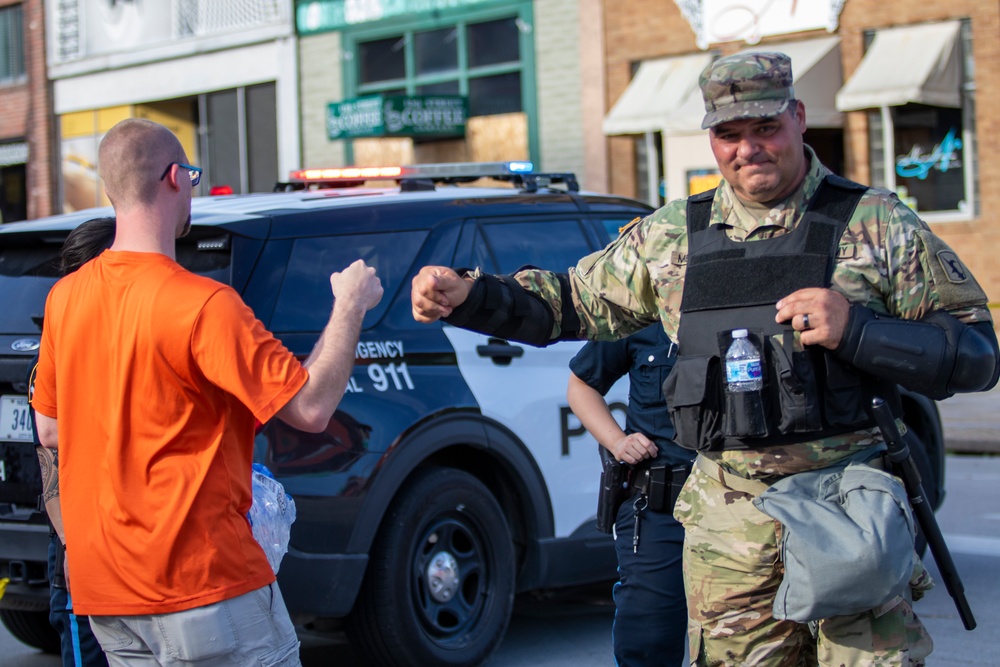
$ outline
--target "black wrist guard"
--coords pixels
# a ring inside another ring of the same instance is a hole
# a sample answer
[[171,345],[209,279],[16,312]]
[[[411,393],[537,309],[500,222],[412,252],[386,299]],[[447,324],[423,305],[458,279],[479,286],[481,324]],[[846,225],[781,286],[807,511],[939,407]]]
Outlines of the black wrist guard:
[[556,341],[551,338],[554,322],[553,313],[547,304],[537,295],[523,288],[512,276],[483,274],[474,280],[466,300],[442,320],[451,325],[506,339],[541,347]]
[[935,312],[919,321],[901,320],[878,314],[866,307],[854,303],[841,341],[833,355],[863,371],[935,399],[947,398],[955,393],[981,391],[992,387],[997,381],[1000,357],[994,332],[988,323],[966,325],[944,311]]

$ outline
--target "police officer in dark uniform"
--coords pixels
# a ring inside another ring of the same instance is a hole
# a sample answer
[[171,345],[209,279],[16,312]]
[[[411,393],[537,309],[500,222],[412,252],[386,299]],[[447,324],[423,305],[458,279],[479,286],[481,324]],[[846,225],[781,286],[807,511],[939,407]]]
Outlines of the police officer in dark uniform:
[[[682,568],[683,527],[672,516],[674,501],[690,470],[695,453],[673,443],[674,431],[660,387],[673,366],[677,349],[659,324],[655,324],[619,341],[587,343],[570,363],[571,374],[567,394],[569,405],[592,436],[619,461],[630,465],[630,496],[619,508],[615,525],[615,540],[620,580],[613,589],[616,611],[612,634],[615,658],[619,667],[678,666],[683,660],[687,623]],[[626,373],[629,378],[629,401],[624,432],[614,419],[602,396]]]

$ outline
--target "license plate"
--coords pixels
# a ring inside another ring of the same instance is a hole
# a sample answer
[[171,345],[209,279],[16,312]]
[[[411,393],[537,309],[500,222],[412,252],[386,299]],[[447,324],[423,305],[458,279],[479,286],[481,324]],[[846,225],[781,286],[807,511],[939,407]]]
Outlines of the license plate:
[[30,409],[27,396],[21,395],[2,395],[0,399],[0,440],[27,442],[33,442],[33,430],[29,411]]

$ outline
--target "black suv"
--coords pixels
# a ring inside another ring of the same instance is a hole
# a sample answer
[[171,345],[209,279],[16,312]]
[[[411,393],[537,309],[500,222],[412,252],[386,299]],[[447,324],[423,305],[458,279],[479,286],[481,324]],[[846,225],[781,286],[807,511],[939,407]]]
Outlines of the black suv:
[[[375,189],[362,185],[363,174],[335,170],[304,173],[281,193],[194,199],[192,233],[178,242],[178,261],[192,270],[232,285],[265,325],[297,355],[307,356],[329,316],[329,274],[360,258],[376,268],[385,289],[384,299],[366,317],[347,394],[325,432],[307,435],[273,419],[254,440],[255,458],[269,467],[296,501],[297,517],[278,577],[288,608],[299,626],[320,631],[344,628],[356,650],[373,665],[469,665],[486,660],[503,636],[517,592],[613,580],[617,570],[611,539],[594,528],[599,469],[596,445],[565,405],[568,363],[582,343],[565,342],[540,350],[446,326],[415,324],[410,312],[409,283],[423,265],[479,266],[492,273],[509,273],[526,264],[560,271],[608,243],[627,222],[652,210],[644,204],[620,197],[580,192],[572,174],[511,173],[510,166],[464,164],[381,173],[397,184]],[[0,619],[23,642],[58,651],[46,618],[48,599],[45,563],[49,528],[36,508],[39,474],[25,418],[26,368],[36,349],[45,296],[57,277],[56,257],[67,232],[83,220],[112,213],[102,209],[0,227],[0,380],[0,576],[11,579],[0,605]],[[933,402],[907,396],[908,422],[927,445],[921,463],[935,499],[940,499],[943,459],[940,421]],[[504,187],[455,186],[485,173],[513,182]],[[628,385],[624,380],[607,397],[615,409],[623,409]]]

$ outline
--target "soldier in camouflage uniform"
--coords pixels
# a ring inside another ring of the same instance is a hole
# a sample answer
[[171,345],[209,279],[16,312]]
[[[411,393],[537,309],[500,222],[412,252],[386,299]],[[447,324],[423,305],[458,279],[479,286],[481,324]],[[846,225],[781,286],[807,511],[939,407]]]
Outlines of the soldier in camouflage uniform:
[[[794,97],[790,59],[781,53],[754,53],[725,57],[708,66],[699,79],[707,111],[703,124],[724,179],[711,198],[708,229],[725,248],[763,248],[814,224],[802,223],[824,183],[838,184],[844,193],[858,193],[842,234],[831,245],[832,266],[825,285],[794,289],[770,300],[768,314],[794,341],[795,351],[818,355],[832,365],[843,364],[882,387],[900,384],[940,399],[957,392],[986,390],[996,384],[1000,357],[985,294],[955,254],[893,193],[836,180],[803,142],[805,107]],[[689,442],[721,473],[712,475],[697,467],[682,492],[674,514],[686,529],[684,562],[692,665],[923,665],[932,641],[910,606],[931,584],[919,564],[911,581],[911,593],[865,613],[827,619],[808,625],[774,618],[771,606],[783,572],[779,556],[780,524],[754,507],[751,495],[727,485],[726,476],[769,482],[803,471],[821,469],[882,445],[870,419],[852,430],[827,428],[774,442],[743,441],[740,449]],[[679,199],[631,225],[607,248],[582,259],[567,275],[528,269],[511,276],[486,276],[475,270],[461,276],[446,267],[424,267],[412,283],[413,316],[420,322],[437,320],[539,345],[566,339],[616,340],[658,320],[680,347],[679,368],[694,336],[685,337],[683,325],[698,320],[683,298],[698,268],[688,257],[697,236],[687,228],[691,203]],[[903,372],[880,368],[872,359],[898,351],[879,349],[880,326],[902,324],[894,333],[917,346],[944,339],[940,363]],[[719,273],[703,288],[725,301],[727,291],[760,277]],[[788,279],[780,270],[766,279],[780,283]]]

